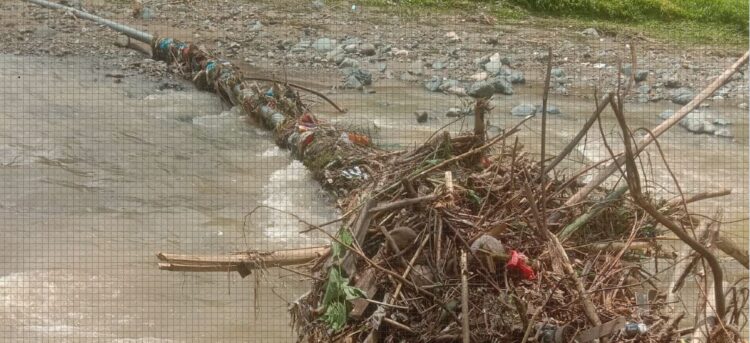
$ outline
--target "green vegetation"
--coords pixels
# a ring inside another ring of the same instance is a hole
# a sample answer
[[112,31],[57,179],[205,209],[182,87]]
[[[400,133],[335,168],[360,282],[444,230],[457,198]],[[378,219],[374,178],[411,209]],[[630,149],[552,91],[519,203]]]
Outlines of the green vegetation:
[[738,43],[747,44],[749,7],[747,0],[365,0],[367,4],[385,7],[414,8],[429,8],[439,10],[482,10],[503,19],[510,20],[533,16],[542,20],[545,25],[551,20],[575,27],[595,25],[605,31],[621,32],[625,30],[633,33],[641,31],[659,38],[665,38],[676,41],[734,44]]

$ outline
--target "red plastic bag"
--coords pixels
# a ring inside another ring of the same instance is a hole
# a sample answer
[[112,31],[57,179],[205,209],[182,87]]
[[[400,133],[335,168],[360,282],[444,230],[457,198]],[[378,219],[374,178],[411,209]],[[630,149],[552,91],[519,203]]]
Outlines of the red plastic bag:
[[527,257],[524,255],[512,249],[510,258],[505,267],[509,269],[514,269],[519,271],[525,280],[535,280],[535,274],[532,268],[526,264]]

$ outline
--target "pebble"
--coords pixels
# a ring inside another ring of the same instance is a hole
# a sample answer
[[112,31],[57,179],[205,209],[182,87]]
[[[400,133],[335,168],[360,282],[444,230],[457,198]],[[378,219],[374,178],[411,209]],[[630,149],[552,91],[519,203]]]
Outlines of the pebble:
[[355,68],[359,67],[359,63],[357,60],[350,58],[346,57],[337,65],[342,68]]
[[414,113],[416,118],[416,121],[419,123],[423,123],[427,122],[429,116],[427,111],[423,110],[419,110]]
[[467,92],[468,95],[475,98],[488,98],[492,96],[495,92],[495,86],[494,82],[487,80],[489,81],[479,81],[472,84],[469,88]]
[[435,76],[430,79],[425,81],[425,87],[428,91],[435,92],[439,91],[443,81],[440,77]]
[[524,84],[526,80],[524,75],[523,72],[519,71],[512,71],[510,76],[510,80],[512,84]]
[[312,45],[313,48],[319,52],[323,53],[331,51],[335,49],[336,47],[336,40],[335,40],[328,38],[319,38],[319,39],[315,41]]
[[446,117],[458,117],[462,116],[466,114],[466,111],[464,111],[458,108],[449,108],[446,113]]
[[648,85],[645,84],[640,86],[637,89],[638,93],[643,94],[647,94],[651,91],[651,87]]
[[357,45],[355,44],[347,44],[349,45],[345,45],[343,49],[346,53],[353,53],[357,51]]
[[[561,110],[556,106],[548,104],[547,109],[547,114],[554,115],[559,115],[561,114]],[[537,105],[536,108],[536,113],[542,113],[542,105]]]
[[361,55],[368,56],[372,56],[376,54],[376,49],[374,45],[369,43],[364,43],[366,44],[361,44],[359,47],[359,51]]
[[557,78],[561,78],[565,77],[565,73],[563,69],[561,68],[552,68],[551,71],[551,76]]
[[498,76],[488,80],[493,86],[494,91],[506,95],[510,95],[514,94],[512,84],[506,77],[502,76]]
[[537,107],[531,104],[522,104],[515,106],[511,111],[511,115],[514,116],[521,116],[525,117],[530,115],[534,115],[537,111]]
[[598,31],[594,28],[588,28],[584,30],[580,33],[586,36],[598,38],[600,35]]
[[486,72],[481,72],[470,76],[469,79],[473,80],[474,81],[482,81],[487,79],[488,75],[488,73]]
[[678,89],[671,92],[671,98],[674,103],[684,105],[692,101],[695,95],[693,91],[687,87],[683,87]]
[[263,26],[260,20],[256,20],[253,25],[250,26],[249,30],[252,31],[258,31],[262,30]]
[[445,37],[450,41],[452,42],[456,42],[460,40],[460,38],[457,34],[457,33],[452,31],[447,33],[446,33]]

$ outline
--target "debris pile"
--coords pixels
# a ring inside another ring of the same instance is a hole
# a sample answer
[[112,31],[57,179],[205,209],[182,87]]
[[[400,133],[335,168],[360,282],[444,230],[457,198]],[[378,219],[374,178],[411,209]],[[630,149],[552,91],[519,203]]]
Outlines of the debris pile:
[[[532,115],[498,136],[486,138],[483,116],[490,110],[484,98],[475,102],[475,131],[452,136],[446,132],[438,133],[414,150],[389,152],[376,148],[363,133],[342,131],[314,117],[296,89],[279,81],[263,84],[246,80],[231,64],[212,57],[192,45],[164,38],[153,40],[154,57],[177,65],[200,88],[217,92],[225,101],[243,108],[249,119],[273,131],[279,145],[288,149],[308,167],[316,179],[339,197],[339,205],[346,213],[331,246],[310,250],[314,255],[293,257],[294,263],[271,254],[247,254],[232,260],[206,261],[191,265],[190,259],[160,254],[163,269],[203,271],[238,270],[243,276],[258,268],[312,262],[313,289],[291,305],[290,310],[300,341],[383,342],[412,341],[437,342],[463,341],[556,342],[603,340],[656,342],[674,341],[678,336],[677,326],[682,316],[675,315],[655,285],[655,277],[638,262],[664,256],[655,240],[660,222],[643,209],[644,196],[628,168],[628,186],[639,193],[639,199],[625,198],[627,186],[590,209],[586,201],[571,202],[585,188],[574,178],[566,180],[532,159],[513,136]],[[658,210],[676,219],[682,227],[692,227],[693,221],[676,202],[662,203]],[[597,116],[608,103],[618,112],[617,96],[609,95],[597,108]],[[636,289],[652,289],[644,305],[637,302]],[[719,330],[722,335],[734,335],[728,330]],[[295,256],[293,250],[277,254]],[[604,195],[601,188],[592,195]]]

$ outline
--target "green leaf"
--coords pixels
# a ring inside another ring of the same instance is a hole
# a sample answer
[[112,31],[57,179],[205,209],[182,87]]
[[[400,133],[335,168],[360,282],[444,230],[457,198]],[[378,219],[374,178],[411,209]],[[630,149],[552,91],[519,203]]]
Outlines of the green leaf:
[[348,246],[349,248],[353,242],[353,237],[350,232],[346,227],[342,226],[337,236],[339,240],[333,243],[332,249],[332,253],[334,258],[343,258],[345,252]]
[[341,330],[345,326],[347,318],[347,312],[345,304],[340,302],[336,302],[327,307],[325,313],[321,318],[328,326],[332,331],[337,332]]

